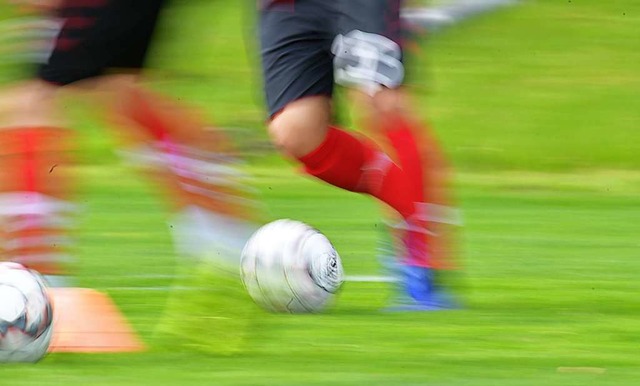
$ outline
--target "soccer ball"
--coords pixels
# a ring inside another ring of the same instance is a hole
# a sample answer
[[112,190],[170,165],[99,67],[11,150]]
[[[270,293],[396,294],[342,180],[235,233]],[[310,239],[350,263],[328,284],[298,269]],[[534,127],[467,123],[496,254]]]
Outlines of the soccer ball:
[[264,225],[253,234],[244,247],[241,259],[241,277],[248,292],[255,302],[267,310],[274,312],[305,313],[314,313],[321,312],[333,300],[343,281],[343,270],[340,257],[328,239],[316,229],[297,221],[282,219]]
[[53,319],[51,302],[43,280],[39,274],[17,263],[4,262],[0,264],[0,363],[13,362],[38,362],[46,353],[51,340]]

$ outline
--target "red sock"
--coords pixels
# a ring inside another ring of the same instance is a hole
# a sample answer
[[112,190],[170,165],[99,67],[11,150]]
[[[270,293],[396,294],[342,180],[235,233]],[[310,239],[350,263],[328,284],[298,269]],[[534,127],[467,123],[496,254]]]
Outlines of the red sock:
[[428,266],[434,268],[452,267],[452,227],[450,223],[442,222],[437,218],[439,214],[425,213],[428,208],[450,208],[452,204],[449,196],[448,177],[444,154],[438,142],[425,126],[420,126],[399,114],[393,114],[385,117],[384,124],[385,134],[396,152],[401,167],[409,175],[416,193],[421,198],[417,201],[424,204],[417,205],[415,215],[409,223],[417,229],[422,229],[424,233],[408,231],[405,237],[405,243],[410,243],[415,252],[411,258],[411,264]]
[[151,149],[154,157],[161,161],[155,163],[151,169],[152,175],[165,189],[177,209],[189,206],[195,206],[226,215],[248,219],[254,215],[248,206],[250,197],[243,185],[242,176],[233,164],[230,141],[219,131],[205,126],[198,118],[198,114],[172,101],[155,94],[134,88],[125,97],[127,102],[122,105],[114,118],[118,126],[124,129],[125,134],[144,148]]
[[412,128],[408,121],[399,115],[394,115],[386,118],[385,123],[385,134],[396,152],[396,156],[402,170],[406,173],[412,184],[412,188],[416,197],[418,197],[418,202],[423,202],[425,193],[424,188],[425,184],[424,177],[424,168],[423,161],[420,149]]
[[323,143],[311,153],[298,159],[305,165],[305,172],[328,183],[349,191],[367,193],[381,200],[396,210],[404,217],[410,217],[415,210],[414,205],[415,199],[411,183],[404,172],[383,152],[373,143],[365,139],[359,139],[342,130],[332,127],[331,126]]
[[57,128],[38,128],[3,129],[0,133],[0,142],[2,146],[0,153],[0,215],[3,225],[0,247],[3,255],[0,260],[16,261],[47,275],[64,274],[68,262],[69,232],[69,216],[73,214],[74,207],[68,200],[70,193],[70,183],[67,168],[70,160],[69,153],[72,132]]

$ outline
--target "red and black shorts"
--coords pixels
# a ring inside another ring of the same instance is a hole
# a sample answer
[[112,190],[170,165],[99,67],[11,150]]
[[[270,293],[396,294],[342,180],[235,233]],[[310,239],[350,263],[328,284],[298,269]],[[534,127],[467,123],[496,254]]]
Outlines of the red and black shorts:
[[332,96],[334,83],[333,72],[333,56],[331,52],[331,45],[337,34],[345,34],[353,30],[382,35],[400,44],[403,31],[400,21],[400,7],[402,0],[262,0],[262,8],[260,14],[260,35],[263,81],[269,113],[273,116],[291,102],[307,96],[322,95]]
[[166,2],[165,0],[64,0],[57,16],[61,21],[61,28],[54,42],[51,53],[46,62],[40,65],[37,74],[39,78],[51,83],[63,85],[103,74],[108,69],[139,69],[143,67],[161,9]]

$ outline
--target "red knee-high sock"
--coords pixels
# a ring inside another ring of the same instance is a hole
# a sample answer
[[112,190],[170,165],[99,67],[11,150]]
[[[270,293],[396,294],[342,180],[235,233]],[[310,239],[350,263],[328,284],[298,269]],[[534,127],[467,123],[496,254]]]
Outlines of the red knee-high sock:
[[424,188],[425,184],[424,177],[424,168],[422,156],[417,139],[412,128],[406,120],[399,116],[385,118],[386,123],[384,133],[392,146],[396,152],[396,157],[400,166],[411,181],[413,191],[419,202],[423,202],[425,194]]
[[410,244],[414,252],[411,257],[412,264],[429,266],[435,268],[447,268],[453,266],[452,257],[452,230],[451,223],[456,220],[446,218],[452,205],[449,193],[447,167],[442,149],[438,142],[428,128],[415,122],[400,114],[390,114],[383,119],[384,132],[395,151],[400,165],[412,181],[416,194],[419,198],[414,217],[409,219],[410,230],[414,226],[416,231],[409,230],[405,237],[405,242]]
[[152,93],[136,89],[126,95],[127,103],[119,107],[116,119],[119,127],[123,128],[129,139],[146,148],[156,160],[152,169],[152,174],[166,189],[178,209],[188,206],[195,206],[235,217],[250,218],[251,214],[247,205],[248,191],[242,186],[241,175],[233,165],[233,161],[229,156],[231,149],[230,141],[219,131],[206,126],[197,118],[197,113],[174,102]]
[[2,228],[0,248],[3,255],[1,259],[19,262],[46,275],[61,274],[67,273],[70,218],[75,210],[74,206],[69,201],[71,186],[67,168],[70,162],[69,152],[72,140],[70,131],[57,128],[27,127],[0,130],[0,142],[2,146],[0,153],[0,217]]
[[367,193],[379,199],[397,211],[404,217],[413,215],[415,198],[411,183],[406,174],[383,152],[372,142],[366,139],[361,139],[334,127],[330,127],[323,143],[309,154],[298,159],[305,165],[305,172],[328,183],[349,191]]

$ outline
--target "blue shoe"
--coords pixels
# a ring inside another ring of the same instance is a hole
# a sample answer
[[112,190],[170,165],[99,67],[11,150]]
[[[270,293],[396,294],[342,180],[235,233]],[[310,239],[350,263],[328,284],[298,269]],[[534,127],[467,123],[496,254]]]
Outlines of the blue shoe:
[[423,267],[404,265],[398,265],[401,276],[398,286],[401,292],[392,306],[387,309],[390,311],[425,311],[444,310],[459,309],[460,305],[455,300],[453,296],[441,287],[434,283],[434,279],[433,270]]
[[403,264],[399,263],[401,254],[398,250],[407,250],[406,246],[400,241],[394,239],[392,232],[388,229],[381,234],[377,250],[379,261],[387,273],[391,275],[397,284],[397,295],[390,306],[385,309],[389,311],[425,311],[459,309],[461,307],[454,297],[441,286],[435,283],[434,271],[428,268]]

